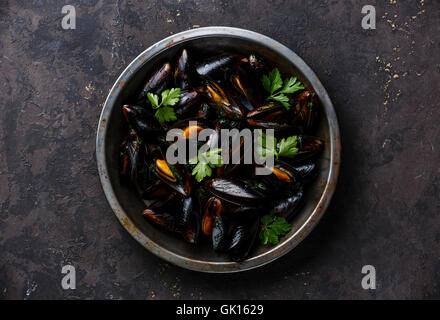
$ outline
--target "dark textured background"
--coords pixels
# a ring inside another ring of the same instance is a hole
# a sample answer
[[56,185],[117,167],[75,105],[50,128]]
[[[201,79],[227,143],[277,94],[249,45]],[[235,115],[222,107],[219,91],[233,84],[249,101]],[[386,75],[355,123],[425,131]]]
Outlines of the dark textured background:
[[[440,4],[437,0],[415,1],[357,1],[339,0],[317,1],[201,1],[193,0],[139,1],[93,0],[87,1],[1,0],[0,8],[0,297],[24,299],[66,298],[139,299],[332,298],[440,298],[440,201],[440,137],[439,87],[440,79]],[[269,265],[246,273],[227,275],[200,274],[169,265],[145,250],[123,229],[108,206],[99,182],[95,158],[95,134],[99,116],[108,90],[129,62],[147,47],[168,35],[194,27],[212,25],[236,26],[260,32],[282,42],[299,54],[319,76],[333,100],[340,122],[343,147],[340,181],[334,198],[324,219],[305,241],[288,255]],[[61,288],[61,266],[72,263],[77,269],[77,290],[66,291]],[[361,288],[361,267],[367,264],[375,265],[377,272],[377,291],[366,291]],[[366,4],[377,5],[377,30],[361,29],[361,7]],[[73,4],[77,10],[77,30],[61,29],[61,9],[64,4]]]

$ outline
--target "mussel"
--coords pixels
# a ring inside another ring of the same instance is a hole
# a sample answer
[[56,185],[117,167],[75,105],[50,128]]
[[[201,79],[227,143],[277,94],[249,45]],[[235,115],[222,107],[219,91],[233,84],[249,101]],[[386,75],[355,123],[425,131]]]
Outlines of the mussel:
[[139,138],[133,130],[127,136],[123,142],[120,148],[120,173],[122,181],[129,182],[136,184],[137,183],[138,173],[142,165],[145,158],[145,147]]
[[199,237],[201,229],[201,218],[200,205],[196,197],[191,196],[182,200],[180,213],[177,217],[177,223],[179,227],[180,232],[185,240],[190,243],[196,243]]
[[172,70],[169,62],[165,62],[159,69],[153,73],[147,81],[142,90],[140,94],[138,99],[142,101],[147,98],[147,93],[159,94],[166,89],[169,84],[171,74]]
[[157,176],[160,180],[176,192],[183,197],[188,197],[191,193],[192,185],[191,181],[191,177],[184,167],[180,165],[173,165],[169,164],[166,160],[160,159],[155,159],[153,165],[153,171]]
[[270,103],[255,109],[247,113],[246,117],[249,119],[253,119],[264,120],[268,122],[281,122],[286,120],[287,109],[283,105],[275,103]]
[[172,196],[167,199],[163,201],[158,201],[154,203],[142,212],[142,214],[145,218],[154,223],[171,232],[178,232],[178,228],[174,211],[176,207],[176,200]]
[[233,179],[215,178],[214,179],[208,180],[205,184],[206,188],[214,195],[219,198],[232,203],[239,205],[245,204],[251,207],[255,207],[263,202],[266,196],[256,188],[246,184],[242,181]]
[[177,119],[186,118],[192,114],[196,114],[195,113],[199,105],[200,97],[200,96],[196,90],[182,90],[180,94],[180,98],[178,103],[174,106],[174,109]]
[[154,200],[166,198],[172,191],[172,189],[170,188],[164,183],[159,179],[156,179],[156,181],[152,182],[150,178],[150,183],[143,188],[141,188],[142,195],[141,193],[141,195],[144,200]]
[[213,81],[207,81],[203,92],[206,98],[210,103],[218,108],[230,119],[241,119],[243,116],[243,107],[232,95],[228,95],[226,89],[221,87],[219,84]]
[[299,210],[303,203],[304,190],[301,188],[294,192],[289,195],[289,196],[276,200],[273,205],[273,211],[276,216],[284,217],[288,221],[292,219],[292,218]]
[[314,162],[308,162],[310,163],[306,163],[294,166],[293,167],[301,176],[304,184],[307,184],[313,181],[318,175],[318,165]]
[[298,147],[299,151],[293,158],[290,162],[297,164],[304,163],[316,158],[324,149],[324,141],[321,139],[316,137],[310,136],[298,135]]
[[246,76],[244,72],[239,68],[236,72],[232,73],[229,77],[229,81],[232,86],[236,91],[238,95],[237,99],[244,105],[247,110],[253,110],[259,105],[259,101],[256,100],[254,96],[258,94],[258,92],[255,92],[250,86],[249,81]]
[[131,126],[136,132],[140,136],[147,141],[151,141],[155,139],[158,135],[163,133],[163,129],[162,127],[152,112],[146,108],[136,105],[125,105],[121,108],[126,119]]
[[302,187],[303,183],[301,175],[291,166],[284,162],[279,161],[277,164],[270,168],[268,168],[272,173],[268,176],[266,178],[272,186],[272,188],[276,191],[278,190],[282,192],[285,191],[289,191],[292,189],[297,189]]
[[225,69],[241,64],[248,62],[248,60],[246,57],[234,54],[231,55],[227,54],[216,56],[205,60],[196,66],[196,70],[199,76],[204,77],[219,78],[225,73]]
[[226,239],[226,228],[225,221],[222,215],[224,209],[222,203],[220,199],[215,197],[210,197],[206,203],[204,208],[204,212],[202,220],[202,232],[206,235],[211,237],[212,241],[213,249],[219,251],[223,249]]
[[175,84],[175,86],[180,88],[183,90],[191,88],[191,84],[194,80],[194,70],[192,64],[192,62],[186,49],[183,49],[176,64],[175,70],[173,75]]
[[314,134],[319,120],[320,106],[318,98],[316,94],[309,91],[303,91],[297,97],[294,109],[294,114],[292,122],[293,126],[301,128],[302,132],[305,134]]
[[232,260],[237,261],[243,261],[249,254],[255,242],[259,229],[260,221],[259,217],[244,224],[238,223],[232,230],[229,244],[226,249],[229,253]]

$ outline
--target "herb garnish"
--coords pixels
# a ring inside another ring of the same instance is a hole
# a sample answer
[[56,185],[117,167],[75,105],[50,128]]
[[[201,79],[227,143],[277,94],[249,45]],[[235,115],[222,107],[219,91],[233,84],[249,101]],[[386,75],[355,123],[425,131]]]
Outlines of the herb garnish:
[[259,237],[263,245],[265,245],[269,243],[275,245],[279,243],[279,237],[284,235],[292,229],[292,225],[287,222],[285,218],[275,216],[273,209],[268,216],[267,214],[261,218],[261,230],[259,234]]
[[276,68],[269,73],[269,75],[263,75],[262,82],[264,87],[270,94],[266,100],[272,100],[280,102],[288,111],[290,108],[289,99],[285,94],[291,94],[297,91],[304,89],[304,87],[301,82],[297,81],[297,77],[292,77],[288,79],[283,82],[279,70]]
[[266,158],[270,156],[275,156],[277,160],[279,156],[286,157],[294,157],[299,151],[297,146],[298,142],[297,136],[292,136],[285,138],[281,140],[277,147],[277,139],[273,136],[269,136],[262,132],[262,134],[257,140],[258,144],[257,151],[261,157]]
[[174,88],[165,90],[161,94],[161,101],[159,104],[159,96],[151,93],[147,93],[147,97],[151,104],[153,109],[157,109],[156,110],[155,116],[161,123],[169,121],[173,121],[177,119],[174,110],[171,106],[173,106],[179,101],[180,97],[180,88]]
[[197,164],[192,171],[192,175],[195,175],[196,181],[201,182],[206,176],[211,176],[213,168],[220,167],[223,165],[221,154],[221,148],[215,148],[200,154],[196,157],[190,159],[189,164]]

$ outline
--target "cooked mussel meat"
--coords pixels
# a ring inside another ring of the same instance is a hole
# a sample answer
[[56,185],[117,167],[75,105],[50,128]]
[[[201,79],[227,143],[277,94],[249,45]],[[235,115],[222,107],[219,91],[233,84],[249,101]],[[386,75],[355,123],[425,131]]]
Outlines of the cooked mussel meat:
[[223,88],[217,83],[213,81],[207,81],[203,91],[206,98],[212,105],[218,108],[230,119],[241,119],[243,116],[243,108],[239,101],[234,97],[228,93],[227,89]]
[[191,179],[190,175],[183,166],[179,165],[173,165],[169,164],[166,160],[162,159],[155,159],[153,165],[153,171],[159,178],[163,182],[180,195],[184,197],[188,197],[191,193],[192,186]]
[[297,97],[294,109],[294,114],[292,122],[292,126],[299,127],[306,134],[315,133],[316,129],[319,118],[320,110],[320,106],[318,98],[316,94],[309,91],[303,91]]
[[212,198],[209,198],[205,205],[203,212],[202,225],[202,230],[204,234],[208,236],[212,234],[212,230],[213,226],[214,218],[221,215],[223,210],[223,206],[221,200],[215,197],[210,197]]

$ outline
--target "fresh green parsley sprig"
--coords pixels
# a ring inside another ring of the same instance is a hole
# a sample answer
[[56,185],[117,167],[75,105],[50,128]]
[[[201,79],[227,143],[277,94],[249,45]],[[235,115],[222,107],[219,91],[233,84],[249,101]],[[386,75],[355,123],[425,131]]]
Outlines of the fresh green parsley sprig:
[[273,136],[269,136],[263,133],[257,140],[258,144],[257,151],[262,158],[266,158],[270,156],[275,156],[277,160],[279,156],[284,157],[293,157],[297,154],[299,150],[297,144],[298,146],[298,140],[297,136],[292,136],[285,138],[283,138],[277,146],[277,139]]
[[155,116],[161,123],[176,120],[177,118],[175,114],[174,109],[170,106],[173,106],[179,101],[180,97],[180,88],[174,88],[165,90],[161,94],[161,101],[159,104],[159,96],[151,93],[147,93],[147,97],[151,104],[152,108],[156,110]]
[[279,237],[284,235],[291,230],[292,226],[293,225],[289,224],[285,218],[275,216],[273,209],[270,214],[266,215],[261,218],[261,229],[259,235],[259,237],[263,245],[265,245],[269,243],[275,245],[279,243]]
[[221,154],[222,148],[215,148],[199,154],[197,157],[190,159],[189,164],[198,164],[194,168],[192,172],[198,182],[201,182],[204,178],[212,175],[212,169],[214,168],[221,167],[223,164]]
[[276,67],[268,75],[264,75],[262,78],[263,87],[270,93],[269,97],[265,100],[271,100],[276,101],[280,103],[288,110],[290,109],[289,99],[285,94],[291,94],[297,91],[304,89],[304,87],[301,82],[297,81],[297,77],[292,77],[284,81],[282,79],[279,71]]

